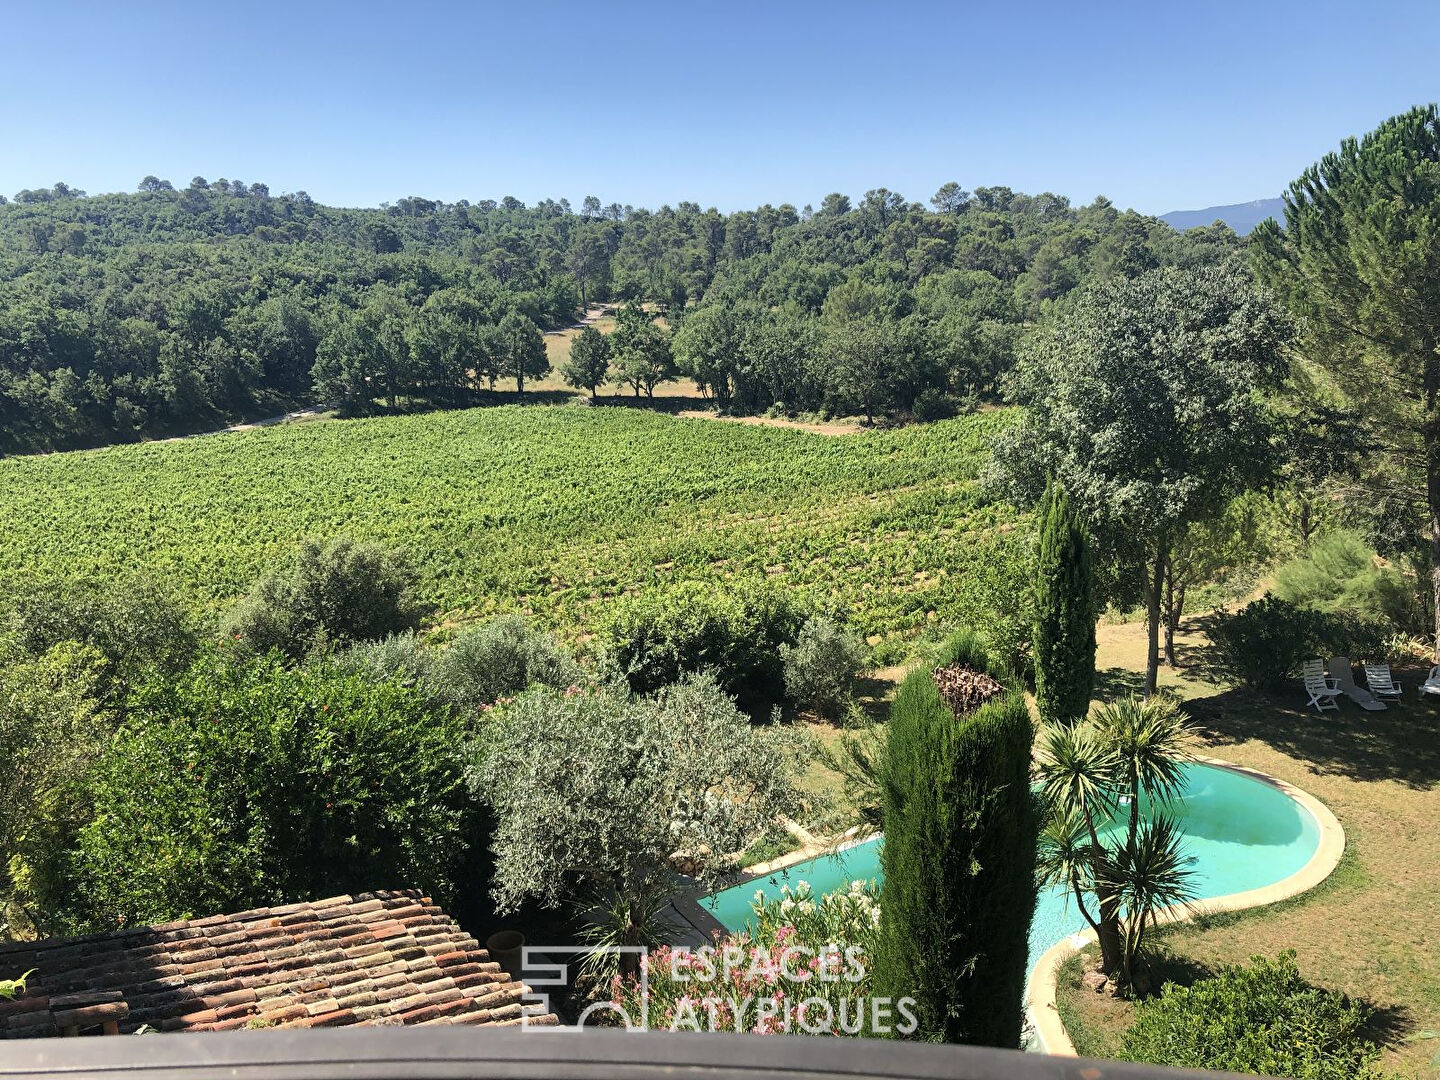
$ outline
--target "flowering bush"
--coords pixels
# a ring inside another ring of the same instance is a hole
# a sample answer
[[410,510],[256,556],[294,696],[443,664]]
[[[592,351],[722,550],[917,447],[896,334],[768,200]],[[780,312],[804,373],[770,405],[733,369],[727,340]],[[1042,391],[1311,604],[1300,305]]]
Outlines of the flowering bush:
[[875,884],[856,881],[847,890],[816,897],[807,882],[782,887],[779,897],[768,900],[759,891],[752,906],[754,931],[717,938],[714,945],[694,949],[666,946],[651,952],[642,964],[642,978],[614,978],[610,1006],[632,1026],[644,1024],[652,1030],[676,1030],[853,1035],[914,1030],[909,998],[892,1002],[871,997],[869,964],[880,921]]

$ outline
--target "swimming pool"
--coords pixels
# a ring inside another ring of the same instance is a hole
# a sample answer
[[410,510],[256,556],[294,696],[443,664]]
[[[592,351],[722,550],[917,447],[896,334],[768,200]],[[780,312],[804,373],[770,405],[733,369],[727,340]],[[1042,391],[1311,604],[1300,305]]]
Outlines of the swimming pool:
[[[1209,899],[1275,884],[1294,874],[1308,863],[1320,844],[1320,825],[1308,811],[1279,789],[1247,775],[1217,766],[1191,762],[1185,766],[1184,786],[1178,803],[1172,810],[1184,834],[1184,851],[1194,858],[1196,899]],[[882,838],[875,837],[745,882],[699,900],[704,909],[733,932],[745,928],[751,917],[751,904],[758,890],[773,897],[782,884],[792,887],[804,880],[819,894],[846,887],[853,880],[880,880],[879,848]],[[1030,966],[1052,945],[1087,926],[1068,891],[1058,887],[1041,891],[1030,933]]]

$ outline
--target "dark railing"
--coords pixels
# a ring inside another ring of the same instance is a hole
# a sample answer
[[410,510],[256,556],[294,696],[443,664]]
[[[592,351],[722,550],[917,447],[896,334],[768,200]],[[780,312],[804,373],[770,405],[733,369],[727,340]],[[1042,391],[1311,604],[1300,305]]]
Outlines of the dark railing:
[[266,1031],[179,1035],[77,1037],[0,1042],[0,1078],[26,1077],[107,1080],[318,1080],[447,1080],[481,1078],[490,1080],[752,1080],[773,1076],[785,1080],[1098,1080],[1215,1080],[1228,1074],[1184,1071],[971,1047],[924,1045],[890,1041],[777,1035],[767,1036],[505,1029],[500,1031],[451,1028],[367,1028],[331,1031]]

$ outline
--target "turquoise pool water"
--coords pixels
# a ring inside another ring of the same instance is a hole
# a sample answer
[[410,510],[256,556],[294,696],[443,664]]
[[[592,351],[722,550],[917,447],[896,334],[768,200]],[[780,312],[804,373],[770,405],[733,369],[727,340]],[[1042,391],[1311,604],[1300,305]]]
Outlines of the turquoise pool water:
[[[1185,835],[1185,852],[1193,858],[1198,899],[1206,899],[1270,885],[1289,877],[1309,861],[1319,844],[1319,826],[1311,815],[1284,793],[1263,782],[1229,770],[1201,764],[1190,764],[1185,767],[1185,786],[1178,806],[1173,811]],[[751,916],[751,903],[757,890],[775,896],[783,883],[792,887],[805,880],[817,894],[847,887],[852,880],[880,880],[879,849],[882,838],[876,837],[713,894],[701,900],[703,906],[730,930],[743,930]],[[1067,891],[1057,888],[1041,892],[1030,933],[1030,961],[1032,965],[1047,948],[1087,925]]]

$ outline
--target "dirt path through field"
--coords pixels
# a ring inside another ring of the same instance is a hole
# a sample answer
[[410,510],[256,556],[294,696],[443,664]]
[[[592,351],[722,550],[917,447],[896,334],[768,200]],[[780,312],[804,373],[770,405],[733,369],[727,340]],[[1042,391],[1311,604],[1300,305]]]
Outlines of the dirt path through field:
[[610,307],[610,305],[597,305],[588,307],[581,319],[577,322],[565,327],[544,332],[546,336],[557,335],[562,335],[568,332],[579,330],[598,321]]

